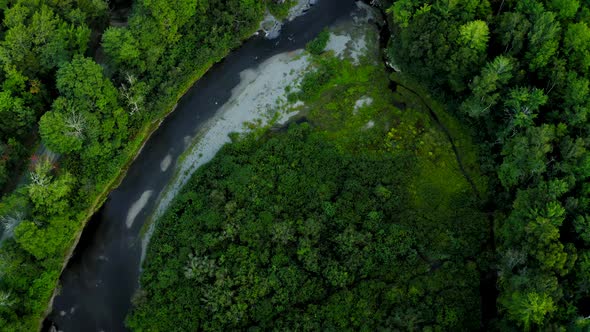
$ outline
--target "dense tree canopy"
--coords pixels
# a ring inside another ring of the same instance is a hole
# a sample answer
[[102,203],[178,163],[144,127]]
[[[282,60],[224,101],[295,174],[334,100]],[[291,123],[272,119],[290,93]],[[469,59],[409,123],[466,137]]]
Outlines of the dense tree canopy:
[[[588,289],[579,282],[590,279],[587,268],[588,246],[585,220],[589,209],[587,183],[590,171],[588,112],[589,102],[589,9],[586,3],[575,0],[477,1],[406,1],[396,1],[391,9],[393,37],[389,49],[390,58],[405,74],[418,79],[457,110],[456,114],[478,131],[483,153],[493,179],[491,190],[500,194],[490,203],[504,213],[496,219],[500,297],[497,302],[501,315],[496,327],[502,329],[517,328],[526,329],[588,328]],[[456,39],[481,51],[475,55],[463,52],[453,44]],[[455,66],[450,62],[457,61],[470,66]]]
[[[391,76],[398,83],[394,98],[374,66],[358,66],[326,55],[327,32],[308,45],[316,68],[301,81],[301,90],[289,96],[307,103],[313,125],[298,125],[285,132],[241,139],[225,147],[213,162],[198,172],[161,222],[150,250],[137,306],[128,323],[136,329],[244,329],[249,328],[334,329],[465,330],[482,328],[482,307],[496,307],[485,328],[501,330],[584,330],[590,328],[590,185],[589,127],[590,93],[590,8],[586,0],[400,0],[378,2],[385,6],[393,36],[386,50],[389,62],[402,72]],[[158,120],[169,111],[184,91],[213,64],[254,32],[267,9],[284,16],[290,1],[220,0],[135,0],[128,21],[109,26],[109,4],[102,0],[0,0],[0,168],[2,244],[0,253],[0,331],[34,331],[57,283],[64,257],[95,203],[102,198]],[[451,121],[417,85],[425,85],[463,124]],[[369,93],[374,103],[371,115],[354,113],[355,103]],[[491,274],[500,294],[484,299],[479,289]],[[481,151],[462,154],[469,142],[462,125],[471,128]],[[490,182],[462,164],[462,159],[472,166],[479,160]],[[30,156],[40,142],[52,151],[47,157]],[[408,108],[404,113],[393,107],[394,100]],[[381,124],[371,131],[365,127],[368,120]]]
[[[475,262],[465,261],[468,248],[477,248],[477,241],[466,225],[451,231],[443,215],[438,226],[425,218],[413,201],[409,185],[417,175],[411,171],[416,168],[414,158],[404,152],[393,155],[387,152],[344,153],[307,125],[292,126],[288,132],[260,140],[249,138],[224,147],[214,160],[194,176],[159,224],[148,254],[146,269],[142,277],[144,292],[136,300],[139,305],[129,323],[134,330],[225,330],[248,328],[288,330],[361,330],[434,328],[451,329],[476,329],[479,325],[478,272]],[[447,206],[464,222],[478,223],[479,214],[470,208],[467,200],[460,199]]]
[[40,115],[48,109],[51,102],[50,94],[54,81],[53,74],[57,68],[67,63],[77,54],[85,54],[92,34],[88,24],[98,27],[100,20],[105,17],[107,7],[103,1],[79,1],[75,4],[71,2],[47,1],[22,1],[12,1],[3,12],[2,38],[0,42],[0,80],[2,87],[0,98],[0,146],[9,146],[14,147],[2,150],[4,164],[0,166],[6,172],[0,172],[0,185],[4,184],[19,171],[26,148],[25,142],[31,140],[31,133],[35,127]]
[[[108,27],[102,37],[103,46],[116,77],[123,84],[125,101],[143,112],[136,112],[133,117],[155,117],[161,114],[161,108],[170,107],[170,103],[176,100],[178,88],[185,89],[186,81],[192,82],[195,69],[199,72],[219,60],[232,48],[238,45],[241,40],[254,32],[263,16],[266,8],[265,1],[231,1],[213,0],[195,1],[186,0],[173,2],[165,0],[141,0],[135,2],[134,11],[126,27]],[[145,100],[151,97],[155,91],[158,99]],[[143,86],[137,87],[138,82]]]
[[[465,172],[470,172],[478,186],[482,180],[474,166],[470,141],[459,137],[466,160],[463,172],[448,137],[427,110],[408,95],[390,91],[388,76],[379,63],[379,52],[367,51],[367,56],[358,65],[323,50],[331,35],[325,31],[307,46],[313,64],[295,88],[291,86],[288,100],[304,100],[308,108],[305,123],[276,131],[234,137],[234,141],[222,149],[211,162],[198,170],[157,224],[149,245],[141,280],[141,289],[134,299],[136,305],[127,325],[137,331],[180,329],[185,330],[471,330],[480,328],[481,317],[479,292],[480,278],[488,263],[477,257],[486,251],[487,219],[478,209],[478,200]],[[376,43],[370,48],[377,50],[377,30],[367,35]],[[394,100],[408,108],[401,110],[392,105]],[[364,106],[358,106],[358,100],[372,100]],[[453,135],[461,132],[461,126],[455,126]],[[376,125],[366,126],[371,118]],[[442,122],[452,124],[446,117]]]

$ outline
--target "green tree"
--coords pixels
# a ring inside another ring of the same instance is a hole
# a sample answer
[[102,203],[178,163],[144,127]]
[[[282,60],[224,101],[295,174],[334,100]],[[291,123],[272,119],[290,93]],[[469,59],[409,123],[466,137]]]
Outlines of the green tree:
[[190,0],[183,0],[172,3],[162,0],[140,0],[141,8],[151,15],[157,24],[157,30],[152,32],[166,43],[174,43],[180,38],[179,29],[185,24],[196,14],[197,7],[194,2]]
[[585,126],[588,114],[588,108],[590,105],[590,99],[589,95],[590,91],[590,82],[588,78],[573,71],[567,72],[562,93],[564,113],[562,112],[561,117],[565,123],[572,127],[583,127]]
[[2,86],[5,91],[9,91],[14,94],[21,95],[26,94],[25,92],[26,84],[29,79],[16,69],[12,66],[8,65],[4,67],[4,81],[2,82]]
[[[72,62],[60,68],[57,74],[57,84],[61,97],[55,100],[52,111],[43,116],[40,122],[40,132],[49,147],[57,152],[66,153],[80,151],[88,166],[96,167],[99,162],[104,163],[123,142],[127,135],[128,113],[123,110],[118,102],[118,92],[114,87],[111,81],[104,77],[102,67],[89,58],[75,57]],[[81,149],[84,145],[85,149]]]
[[568,28],[565,33],[564,42],[565,51],[569,56],[570,61],[574,68],[578,68],[585,73],[590,65],[590,28],[583,22],[576,23],[568,24]]
[[540,127],[533,127],[527,128],[526,132],[518,134],[507,141],[502,152],[505,157],[503,162],[500,167],[498,176],[505,187],[510,187],[516,185],[541,174],[546,171],[548,162],[547,158],[547,154],[553,150],[552,142],[555,136],[555,131],[553,127],[549,125],[544,125]]
[[71,106],[69,114],[55,107],[53,111],[48,112],[40,119],[39,128],[40,134],[47,147],[53,151],[59,153],[70,153],[80,151],[83,146],[87,125],[84,119],[84,115],[81,114]]
[[502,88],[512,78],[514,69],[514,63],[512,59],[502,56],[498,56],[493,61],[488,63],[482,70],[481,75],[475,77],[470,85],[473,95],[462,104],[462,110],[473,117],[478,117],[488,113],[492,106],[496,105],[500,99],[500,93],[497,91]]
[[108,54],[110,59],[114,61],[119,66],[129,66],[132,68],[140,68],[141,72],[146,69],[140,56],[141,52],[136,40],[129,29],[125,28],[109,27],[104,33],[102,39],[102,45],[106,54]]
[[561,29],[559,22],[555,19],[556,17],[554,13],[550,12],[544,12],[537,16],[528,35],[529,43],[529,48],[525,57],[529,60],[529,69],[532,71],[545,67],[550,62],[552,57],[556,54],[559,44],[559,40]]
[[11,91],[2,91],[0,94],[0,132],[3,137],[15,136],[22,137],[31,129],[35,122],[35,115],[34,111],[25,105],[23,100],[20,98],[12,96]]
[[511,55],[517,55],[523,50],[527,37],[527,35],[532,25],[528,19],[522,14],[518,12],[507,12],[501,14],[495,33],[498,35],[499,42],[501,42],[504,47],[504,53]]
[[[65,249],[72,239],[64,234],[72,234],[72,229],[75,224],[66,216],[54,217],[49,221],[47,225],[40,226],[35,222],[27,221],[22,222],[15,230],[15,238],[18,244],[25,250],[32,255],[38,260],[41,260],[59,257],[64,254]],[[33,286],[30,290],[34,290]],[[50,287],[48,290],[51,291]],[[46,284],[50,285],[51,283]]]
[[548,3],[548,7],[553,11],[558,13],[560,18],[564,20],[570,19],[574,18],[580,7],[580,0],[549,0]]
[[30,198],[33,203],[36,210],[36,215],[40,216],[44,215],[49,216],[63,215],[69,212],[70,204],[69,205],[70,194],[75,181],[74,177],[67,172],[55,178],[50,174],[51,170],[51,165],[46,161],[41,161],[36,166],[34,172],[31,173],[31,183],[28,188],[28,193]]
[[6,17],[5,21],[9,28],[6,32],[5,38],[0,44],[0,58],[4,64],[12,65],[27,76],[35,76],[39,73],[44,74],[69,60],[73,54],[79,54],[85,52],[90,36],[90,30],[85,26],[77,26],[66,23],[49,7],[44,5],[32,13],[23,7],[17,5],[10,10]]
[[419,3],[418,1],[412,0],[402,0],[400,1],[395,1],[392,6],[388,9],[388,13],[392,14],[394,21],[398,25],[403,28],[407,28],[410,24],[410,22]]
[[61,67],[57,73],[56,84],[61,96],[69,100],[78,106],[84,108],[80,111],[99,112],[110,118],[117,107],[117,91],[110,80],[104,76],[102,67],[91,59],[80,56],[76,56],[72,61]]
[[528,292],[524,293],[518,292],[512,294],[511,299],[506,301],[506,305],[509,317],[517,322],[523,327],[525,331],[529,331],[536,326],[541,326],[547,319],[549,315],[557,309],[550,296],[546,294],[541,294],[534,292]]
[[460,41],[463,45],[473,49],[477,51],[485,51],[489,40],[489,29],[485,21],[477,20],[476,21],[472,21],[460,26],[459,31],[460,37]]
[[534,88],[532,89],[519,87],[521,88],[513,88],[509,91],[507,100],[504,104],[506,110],[510,116],[510,118],[505,135],[508,136],[518,131],[534,126],[534,121],[540,108],[547,103],[548,98],[541,89]]

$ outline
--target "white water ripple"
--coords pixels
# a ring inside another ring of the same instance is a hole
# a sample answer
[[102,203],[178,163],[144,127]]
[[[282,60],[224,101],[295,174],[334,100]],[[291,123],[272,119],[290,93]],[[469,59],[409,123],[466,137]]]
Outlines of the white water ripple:
[[169,154],[161,161],[160,166],[162,172],[166,172],[169,167],[171,164],[172,160],[172,156]]
[[153,190],[148,190],[144,192],[143,192],[140,198],[135,202],[132,205],[128,212],[126,220],[126,225],[128,229],[131,228],[136,218],[144,207],[145,207],[149,199],[152,195],[153,194]]

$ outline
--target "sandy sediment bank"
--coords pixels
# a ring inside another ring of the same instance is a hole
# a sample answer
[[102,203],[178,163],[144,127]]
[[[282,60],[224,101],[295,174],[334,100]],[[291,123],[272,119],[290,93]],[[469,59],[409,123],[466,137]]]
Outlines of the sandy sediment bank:
[[[303,75],[310,63],[309,57],[305,55],[303,49],[291,52],[282,53],[272,57],[262,63],[258,67],[246,70],[240,73],[240,82],[232,91],[230,99],[217,110],[217,115],[202,128],[194,141],[188,142],[190,146],[180,159],[179,163],[176,168],[174,178],[160,195],[151,219],[155,220],[163,214],[173,199],[195,171],[201,166],[211,160],[223,145],[230,142],[229,133],[248,133],[252,128],[284,123],[293,115],[297,113],[297,108],[302,107],[301,102],[287,107],[284,98],[286,88],[295,84]],[[151,222],[147,231],[143,238],[142,249],[142,262],[145,255],[145,251],[155,223]]]

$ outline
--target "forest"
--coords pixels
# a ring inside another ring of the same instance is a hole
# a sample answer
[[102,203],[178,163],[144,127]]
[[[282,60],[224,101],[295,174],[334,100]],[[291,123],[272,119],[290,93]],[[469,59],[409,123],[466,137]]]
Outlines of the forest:
[[[376,59],[363,59],[359,65],[324,51],[330,35],[324,32],[306,48],[314,67],[288,95],[290,101],[304,101],[309,108],[301,122],[276,131],[260,131],[234,139],[208,164],[197,171],[160,220],[150,244],[133,309],[125,324],[136,331],[267,330],[584,331],[590,329],[590,126],[590,3],[578,0],[370,0],[384,13],[389,41]],[[0,331],[38,331],[73,246],[90,216],[99,208],[158,123],[197,79],[257,30],[267,11],[284,18],[292,2],[267,0],[135,0],[125,24],[110,21],[118,3],[99,0],[0,0],[0,226]],[[370,95],[372,104],[357,110],[355,101]],[[374,120],[379,125],[366,129],[367,120]]]
[[476,128],[482,166],[489,178],[489,191],[495,193],[487,208],[493,211],[496,252],[494,264],[497,271],[499,330],[521,329],[526,330],[584,330],[589,328],[590,307],[588,282],[590,278],[589,197],[590,156],[587,151],[590,141],[588,115],[589,105],[590,8],[586,2],[576,0],[470,1],[424,1],[402,0],[387,8],[392,28],[392,37],[388,49],[388,57],[402,72],[427,86],[466,125]]
[[[3,196],[0,205],[0,220],[3,226],[0,253],[0,331],[30,331],[38,329],[72,246],[87,220],[100,205],[159,120],[169,112],[182,94],[212,65],[256,31],[266,9],[267,2],[231,0],[191,1],[135,0],[128,21],[122,26],[109,24],[111,8],[104,0],[0,0],[2,24],[0,28],[1,99],[0,114],[0,186]],[[287,4],[273,4],[273,10],[282,10]],[[53,152],[47,155],[39,144]]]
[[[485,263],[475,258],[488,250],[481,243],[487,235],[487,222],[469,183],[459,169],[450,143],[426,112],[402,95],[389,91],[389,79],[384,70],[368,59],[357,65],[322,51],[330,35],[323,33],[308,45],[308,51],[316,53],[314,70],[304,76],[300,91],[289,98],[303,100],[311,107],[301,124],[294,124],[277,132],[262,132],[235,138],[233,143],[225,146],[209,164],[198,170],[158,224],[149,246],[141,281],[142,288],[134,299],[136,308],[128,320],[128,326],[135,331],[198,330],[379,330],[384,329],[477,330],[481,321],[478,284]],[[399,122],[397,129],[381,127],[365,128],[368,119],[386,123]],[[354,107],[360,96],[370,97],[374,102],[361,108]],[[416,111],[405,112],[394,106],[394,102],[405,103]],[[477,182],[482,184],[483,178],[474,172]],[[465,148],[475,148],[466,141]]]

